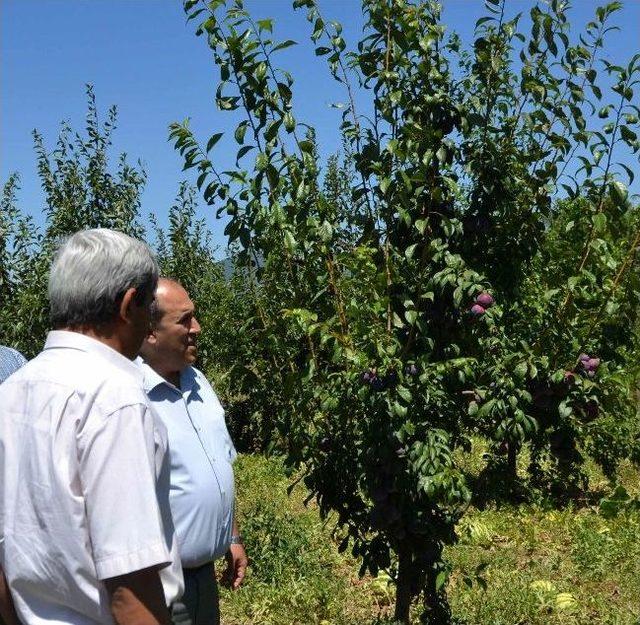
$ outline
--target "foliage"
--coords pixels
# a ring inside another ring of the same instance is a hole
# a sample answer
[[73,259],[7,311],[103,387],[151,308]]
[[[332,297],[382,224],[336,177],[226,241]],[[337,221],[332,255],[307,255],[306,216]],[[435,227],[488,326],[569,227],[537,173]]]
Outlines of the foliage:
[[[251,308],[253,299],[248,291],[248,283],[246,273],[234,266],[233,258],[222,261],[215,258],[216,251],[211,242],[211,234],[206,227],[204,221],[195,219],[196,204],[194,188],[182,182],[175,203],[169,210],[168,226],[165,230],[158,223],[154,215],[150,216],[161,273],[179,281],[191,295],[202,331],[198,339],[198,365],[210,379],[215,380],[216,391],[225,407],[227,423],[236,447],[243,451],[263,448],[267,435],[263,430],[267,421],[262,415],[264,400],[271,386],[261,371],[261,364],[255,357],[256,347],[251,345],[252,337],[243,330],[245,312]],[[245,360],[250,352],[253,356],[251,363]]]
[[45,226],[42,232],[30,218],[24,216],[17,207],[18,175],[12,175],[4,185],[0,217],[1,242],[0,271],[2,278],[2,305],[0,309],[0,341],[18,349],[28,357],[34,357],[41,349],[49,327],[47,293],[48,268],[60,238],[83,228],[105,227],[118,229],[134,236],[142,236],[143,230],[138,221],[141,194],[146,178],[144,171],[128,164],[124,154],[120,156],[116,171],[111,173],[108,160],[108,152],[117,117],[115,106],[110,108],[104,123],[100,123],[93,90],[90,84],[87,88],[88,109],[84,137],[74,131],[64,122],[53,152],[49,153],[40,132],[33,132],[38,171],[45,197]]
[[169,210],[168,223],[166,230],[159,225],[155,216],[150,216],[161,274],[178,280],[185,288],[196,305],[198,318],[205,330],[198,341],[200,365],[207,369],[218,363],[222,366],[226,365],[229,354],[228,349],[223,351],[222,346],[230,346],[234,339],[235,333],[230,325],[233,300],[226,285],[223,264],[214,258],[216,250],[211,243],[211,235],[203,220],[196,220],[195,190],[184,181],[180,186],[175,202]]
[[[445,551],[452,570],[448,585],[453,611],[460,623],[471,625],[526,623],[530,625],[597,623],[633,625],[640,615],[640,598],[637,592],[640,542],[637,537],[640,513],[636,508],[608,519],[593,508],[521,506],[506,505],[479,510],[472,506],[456,528],[461,540]],[[337,554],[330,527],[320,519],[316,505],[302,506],[306,491],[298,485],[287,498],[287,477],[280,459],[241,455],[235,466],[238,489],[240,523],[252,561],[246,582],[239,592],[221,591],[222,613],[227,625],[246,625],[257,622],[284,625],[307,623],[339,625],[379,625],[390,623],[391,600],[384,576],[357,578],[357,564],[349,553]],[[616,478],[637,497],[640,482],[638,471],[625,462]],[[466,458],[478,471],[486,447],[475,439],[473,453]],[[586,468],[597,490],[608,484],[591,464]],[[486,588],[473,575],[482,565]],[[279,572],[277,579],[270,580],[275,568]]]
[[[346,164],[332,164],[322,184],[313,128],[295,119],[291,75],[275,65],[278,51],[295,44],[273,39],[273,19],[255,20],[236,2],[185,0],[185,12],[207,44],[221,73],[215,101],[221,111],[240,111],[244,117],[233,133],[238,146],[236,170],[220,171],[212,154],[223,133],[216,132],[201,146],[186,123],[171,125],[170,136],[188,168],[194,168],[205,201],[228,218],[226,233],[248,278],[253,299],[243,329],[251,337],[245,363],[256,356],[272,390],[262,402],[280,433],[291,464],[304,466],[306,482],[325,516],[334,510],[344,538],[339,547],[363,558],[363,572],[390,568],[397,583],[396,618],[408,622],[411,599],[422,593],[425,623],[447,623],[450,615],[445,593],[448,571],[442,549],[456,541],[455,527],[472,495],[457,457],[476,433],[493,442],[492,464],[515,483],[518,455],[526,444],[531,450],[530,483],[557,496],[577,494],[585,486],[584,449],[591,448],[610,474],[636,435],[629,418],[630,380],[637,371],[639,338],[628,331],[637,325],[639,216],[620,177],[634,178],[619,151],[638,155],[638,107],[633,103],[640,67],[640,56],[619,67],[602,56],[617,2],[601,7],[579,37],[572,36],[566,2],[533,3],[528,34],[505,0],[486,0],[486,15],[477,22],[473,45],[466,48],[456,34],[447,35],[437,2],[364,0],[366,31],[357,46],[349,53],[339,24],[325,20],[313,0],[294,0],[294,8],[306,10],[316,55],[326,57],[331,75],[345,86],[349,100],[342,117]],[[352,77],[372,99],[374,114],[366,118],[354,106]]]
[[[92,87],[87,86],[88,110],[84,137],[64,122],[54,150],[50,153],[41,134],[34,130],[37,167],[45,196],[44,229],[39,229],[30,217],[25,217],[16,205],[20,179],[16,173],[4,185],[0,213],[0,276],[3,298],[0,314],[0,342],[17,348],[30,357],[39,352],[49,327],[46,295],[48,272],[53,253],[61,238],[80,229],[102,227],[117,229],[142,239],[146,234],[140,220],[141,196],[146,180],[145,171],[128,165],[125,154],[119,156],[114,172],[108,160],[117,118],[116,107],[109,108],[105,122],[101,124]],[[234,303],[240,300],[233,281],[227,285],[222,264],[215,259],[210,234],[202,222],[195,219],[196,206],[193,188],[182,182],[174,205],[169,209],[167,229],[161,228],[153,214],[150,218],[162,272],[180,280],[190,292],[200,311],[204,327],[200,350],[201,366],[211,370],[213,361],[222,369],[230,367],[230,346],[235,342],[239,323]]]
[[246,580],[239,592],[221,591],[222,611],[226,623],[261,623],[278,625],[295,622],[320,624],[353,622],[353,618],[360,612],[369,617],[375,596],[373,589],[362,585],[352,589],[350,577],[354,572],[355,562],[337,554],[329,531],[319,517],[316,509],[306,509],[303,503],[305,493],[303,488],[297,488],[289,498],[287,492],[288,479],[281,462],[276,458],[267,459],[259,455],[241,455],[234,467],[237,485],[239,521],[251,561]]
[[109,108],[105,122],[100,122],[92,85],[87,85],[88,108],[86,118],[85,138],[75,132],[64,122],[52,154],[46,149],[42,135],[37,130],[33,133],[39,175],[45,195],[45,210],[47,218],[46,238],[52,240],[84,228],[112,228],[140,238],[144,232],[138,221],[140,196],[146,180],[145,171],[127,164],[125,153],[120,155],[115,173],[109,171],[108,155],[112,134],[116,127],[117,111],[115,105]]

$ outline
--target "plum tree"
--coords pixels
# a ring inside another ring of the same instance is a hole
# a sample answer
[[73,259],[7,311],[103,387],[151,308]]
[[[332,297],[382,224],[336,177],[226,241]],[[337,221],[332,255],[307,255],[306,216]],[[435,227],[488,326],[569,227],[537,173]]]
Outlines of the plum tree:
[[[530,481],[558,495],[583,482],[583,453],[590,448],[599,462],[610,467],[628,452],[636,432],[629,416],[631,378],[638,361],[638,324],[640,215],[621,179],[634,173],[617,155],[625,149],[636,159],[639,108],[633,103],[640,56],[621,67],[603,58],[604,44],[618,2],[597,9],[595,17],[577,37],[571,33],[566,2],[533,3],[528,34],[505,0],[486,0],[486,14],[476,23],[474,43],[467,47],[441,23],[439,3],[414,0],[363,0],[365,27],[361,41],[349,52],[339,23],[326,20],[313,0],[294,0],[294,8],[307,12],[315,54],[327,59],[329,71],[345,88],[348,102],[343,111],[344,165],[320,177],[315,132],[293,114],[293,76],[276,66],[277,53],[295,42],[274,40],[272,19],[255,20],[239,2],[186,0],[185,11],[212,52],[221,77],[215,93],[218,109],[243,115],[233,134],[238,146],[236,169],[222,172],[214,154],[221,132],[200,143],[185,123],[171,124],[170,135],[188,168],[195,168],[203,198],[228,220],[225,232],[247,274],[248,289],[254,296],[243,330],[250,334],[271,390],[264,402],[291,464],[304,467],[304,481],[324,515],[335,511],[340,547],[363,559],[362,572],[390,569],[397,585],[396,618],[408,623],[412,600],[423,597],[423,623],[447,623],[451,617],[445,593],[449,570],[442,549],[456,540],[455,526],[473,496],[458,459],[477,435],[487,438],[495,452],[489,462],[505,468],[499,481],[516,480],[516,458],[526,444],[531,452]],[[370,94],[374,114],[366,117],[355,110],[354,88]],[[578,353],[589,351],[588,365],[579,365]]]

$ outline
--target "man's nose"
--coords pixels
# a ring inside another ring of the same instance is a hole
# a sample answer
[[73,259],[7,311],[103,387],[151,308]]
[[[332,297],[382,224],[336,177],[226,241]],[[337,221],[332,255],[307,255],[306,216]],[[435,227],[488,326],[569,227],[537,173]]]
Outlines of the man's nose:
[[193,317],[191,325],[190,331],[195,334],[200,334],[201,332],[201,327],[198,321],[195,317]]

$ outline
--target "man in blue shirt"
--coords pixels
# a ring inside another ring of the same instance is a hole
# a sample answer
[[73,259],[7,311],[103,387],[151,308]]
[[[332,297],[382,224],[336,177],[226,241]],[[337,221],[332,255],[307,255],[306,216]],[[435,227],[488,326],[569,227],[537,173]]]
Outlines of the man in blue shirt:
[[26,359],[17,350],[4,346],[0,345],[0,383],[4,382],[8,377],[26,363]]
[[138,361],[144,372],[144,386],[152,405],[167,427],[170,453],[171,489],[169,495],[185,580],[185,592],[180,602],[174,604],[172,611],[173,621],[181,625],[219,625],[218,591],[215,579],[214,560],[225,554],[228,566],[225,576],[233,589],[240,587],[247,565],[247,558],[234,515],[234,479],[232,466],[236,453],[224,420],[224,411],[214,391],[202,373],[192,366],[197,356],[197,338],[201,330],[194,313],[194,306],[184,288],[174,280],[161,278],[158,283],[151,330],[141,349],[142,360]]

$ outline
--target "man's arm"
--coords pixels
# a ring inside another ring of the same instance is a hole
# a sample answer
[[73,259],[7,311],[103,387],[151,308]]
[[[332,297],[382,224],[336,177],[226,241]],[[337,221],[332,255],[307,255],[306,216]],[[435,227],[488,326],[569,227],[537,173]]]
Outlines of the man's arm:
[[171,621],[168,610],[165,604],[165,597],[157,568],[153,567],[105,580],[105,584],[110,598],[110,608],[116,625],[170,625]]
[[[79,437],[78,454],[86,512],[97,579],[103,581],[109,594],[111,612],[117,625],[165,625],[170,622],[164,593],[158,571],[171,563],[172,555],[168,549],[156,492],[153,419],[147,405],[134,403],[117,410],[102,418],[98,415]],[[123,480],[127,480],[127,488],[122,488]]]
[[7,581],[1,566],[0,569],[0,618],[5,625],[19,625],[19,621],[15,609],[13,601]]
[[[243,544],[231,544],[225,557],[227,562],[227,568],[223,577],[232,590],[237,590],[240,586],[243,580],[248,564],[248,560],[245,549]],[[235,515],[234,516],[232,531],[232,536],[239,536],[240,534]]]

